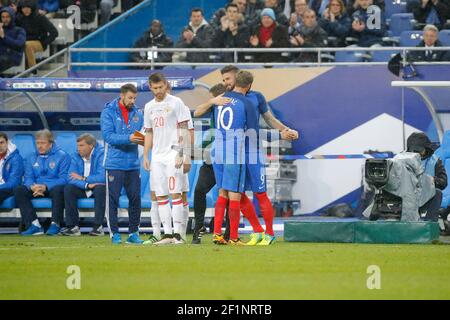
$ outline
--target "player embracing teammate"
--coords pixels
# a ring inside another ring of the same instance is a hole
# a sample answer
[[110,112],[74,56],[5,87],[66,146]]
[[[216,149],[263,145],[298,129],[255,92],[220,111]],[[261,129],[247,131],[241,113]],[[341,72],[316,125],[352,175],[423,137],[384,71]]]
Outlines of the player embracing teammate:
[[[266,191],[266,186],[264,156],[261,151],[259,132],[259,119],[261,115],[270,127],[279,130],[279,138],[287,140],[298,139],[298,132],[289,128],[276,119],[270,111],[263,95],[256,91],[250,90],[253,78],[249,72],[240,71],[236,66],[226,66],[221,71],[223,82],[228,92],[223,95],[224,98],[232,98],[222,106],[214,106],[208,102],[196,108],[195,116],[200,116],[206,113],[212,107],[216,132],[215,147],[217,156],[217,149],[222,150],[223,139],[216,139],[227,136],[226,131],[233,129],[237,136],[237,129],[246,130],[245,143],[239,145],[245,150],[244,154],[239,153],[237,157],[244,157],[244,166],[240,165],[239,170],[244,170],[244,174],[236,169],[232,169],[239,173],[238,178],[244,177],[246,187],[235,192],[241,192],[240,197],[228,198],[223,191],[219,194],[215,209],[215,233],[213,241],[217,244],[227,244],[221,233],[221,228],[225,209],[228,205],[230,224],[230,244],[241,244],[237,237],[237,228],[239,220],[239,213],[237,217],[237,225],[235,212],[238,206],[235,201],[240,200],[239,208],[252,225],[253,233],[247,245],[269,245],[275,242],[273,227],[274,212]],[[264,219],[266,228],[265,232],[260,226],[252,203],[245,194],[243,190],[252,191],[258,201],[259,207]],[[217,163],[221,157],[214,157],[214,171],[219,188],[222,187],[222,181],[229,181],[221,176],[223,171],[227,176],[226,167]],[[235,99],[243,102],[246,107],[243,115],[236,117],[235,111],[239,113],[241,108],[236,105]],[[251,79],[251,83],[242,82],[242,78]],[[242,95],[236,98],[236,92]],[[250,85],[243,89],[242,85]],[[240,117],[245,117],[244,123]],[[231,153],[227,149],[228,157]],[[229,143],[233,140],[229,139]]]

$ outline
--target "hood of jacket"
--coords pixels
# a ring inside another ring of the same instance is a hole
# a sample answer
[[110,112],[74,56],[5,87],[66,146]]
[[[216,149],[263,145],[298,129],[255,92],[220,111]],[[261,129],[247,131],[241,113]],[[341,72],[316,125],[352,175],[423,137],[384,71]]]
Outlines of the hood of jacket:
[[15,18],[16,14],[14,10],[11,7],[7,6],[0,9],[0,16],[1,14],[1,13],[6,12],[10,15],[11,19],[11,20],[8,26],[4,27],[6,29],[11,29],[15,27]]

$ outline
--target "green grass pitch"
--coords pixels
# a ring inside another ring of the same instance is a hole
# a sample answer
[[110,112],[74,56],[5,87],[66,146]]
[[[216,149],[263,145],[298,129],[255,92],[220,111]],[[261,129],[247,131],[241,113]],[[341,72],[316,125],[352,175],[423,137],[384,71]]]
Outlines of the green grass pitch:
[[[202,245],[168,246],[164,247],[123,245],[111,246],[108,236],[97,238],[85,236],[76,238],[62,237],[26,237],[2,235],[0,239],[0,299],[234,299],[450,299],[450,245],[381,245],[293,243],[283,242],[281,237],[275,245],[268,247],[237,247],[212,245],[210,236],[204,236]],[[66,282],[69,275],[66,268],[71,265],[79,265],[81,273],[81,290],[67,290]],[[369,276],[367,269],[369,265],[378,265],[381,271],[381,289],[368,290],[366,283]]]

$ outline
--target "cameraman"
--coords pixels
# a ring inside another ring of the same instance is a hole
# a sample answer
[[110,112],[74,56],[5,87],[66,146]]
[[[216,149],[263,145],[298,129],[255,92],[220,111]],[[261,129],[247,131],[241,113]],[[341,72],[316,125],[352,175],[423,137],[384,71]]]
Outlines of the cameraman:
[[447,184],[447,176],[446,171],[441,159],[435,154],[433,146],[427,135],[423,133],[415,132],[408,137],[407,142],[407,151],[421,154],[422,164],[425,170],[425,174],[429,175],[433,177],[436,190],[435,196],[418,209],[421,213],[426,212],[425,221],[438,221],[440,208],[442,200],[442,190],[446,188]]

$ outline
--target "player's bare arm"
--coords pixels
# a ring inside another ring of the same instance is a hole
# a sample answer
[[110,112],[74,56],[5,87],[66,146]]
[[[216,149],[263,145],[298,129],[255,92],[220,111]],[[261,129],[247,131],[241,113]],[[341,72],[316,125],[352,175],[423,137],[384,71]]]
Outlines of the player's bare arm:
[[293,129],[291,129],[285,125],[275,117],[271,111],[270,110],[263,114],[263,117],[266,122],[271,128],[276,129],[280,131],[281,138],[285,140],[294,140],[298,139],[299,135],[297,131]]
[[147,128],[146,131],[145,139],[144,140],[144,148],[143,161],[144,169],[148,171],[150,171],[150,161],[148,157],[148,155],[153,145],[153,131],[151,128]]
[[190,168],[191,160],[190,162],[191,152],[191,135],[190,131],[188,127],[188,121],[184,121],[184,122],[179,123],[179,137],[180,149],[176,157],[175,166],[176,168],[180,168],[183,164],[188,164]]
[[202,116],[208,112],[213,105],[223,105],[228,103],[232,100],[223,96],[223,94],[216,97],[212,98],[206,102],[196,107],[194,114],[194,117],[198,117]]

